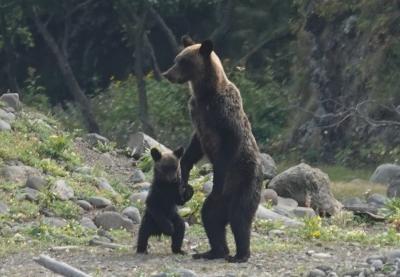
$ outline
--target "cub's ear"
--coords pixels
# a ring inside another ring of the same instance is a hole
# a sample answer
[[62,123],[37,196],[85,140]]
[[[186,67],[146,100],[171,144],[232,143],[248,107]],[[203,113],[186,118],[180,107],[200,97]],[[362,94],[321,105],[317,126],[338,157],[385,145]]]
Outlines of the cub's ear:
[[154,161],[156,161],[156,162],[160,160],[162,156],[161,152],[156,148],[152,148],[151,151],[151,155]]
[[181,42],[184,47],[187,47],[195,44],[195,43],[189,35],[183,35],[181,38]]
[[204,57],[209,57],[211,53],[213,50],[213,42],[210,40],[207,40],[203,41],[199,50],[199,53]]
[[173,151],[173,154],[179,159],[183,156],[184,150],[184,149],[182,146],[178,148]]

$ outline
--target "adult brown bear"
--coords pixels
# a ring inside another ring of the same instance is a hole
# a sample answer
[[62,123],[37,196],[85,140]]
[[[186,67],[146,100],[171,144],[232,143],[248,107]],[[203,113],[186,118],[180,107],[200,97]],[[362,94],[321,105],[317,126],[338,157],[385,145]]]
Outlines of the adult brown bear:
[[[192,257],[210,259],[225,258],[231,262],[246,262],[250,256],[250,243],[251,225],[259,203],[262,178],[259,150],[252,132],[250,123],[243,109],[240,93],[236,86],[228,80],[220,60],[213,50],[213,45],[211,41],[207,40],[200,44],[194,43],[189,37],[185,36],[182,41],[185,48],[176,56],[174,65],[163,74],[172,83],[182,83],[189,82],[192,95],[189,104],[190,112],[195,132],[190,143],[181,160],[181,165],[183,185],[187,185],[189,173],[192,168],[205,154],[213,166],[213,188],[211,193],[204,202],[202,209],[202,219],[209,241],[211,248],[208,252],[193,255]],[[230,256],[226,240],[226,224],[230,224],[236,242],[236,256]]]

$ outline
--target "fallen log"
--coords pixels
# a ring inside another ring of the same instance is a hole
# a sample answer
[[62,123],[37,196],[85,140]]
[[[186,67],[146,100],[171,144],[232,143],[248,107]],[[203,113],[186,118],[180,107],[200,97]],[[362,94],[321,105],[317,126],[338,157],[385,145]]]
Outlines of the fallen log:
[[89,277],[91,276],[63,262],[60,262],[48,256],[42,254],[38,257],[33,259],[35,262],[44,267],[56,273],[66,277]]
[[113,243],[105,242],[100,240],[94,239],[93,239],[89,241],[89,245],[97,246],[101,246],[106,248],[117,249],[126,248],[130,248],[130,246],[129,245],[125,245]]

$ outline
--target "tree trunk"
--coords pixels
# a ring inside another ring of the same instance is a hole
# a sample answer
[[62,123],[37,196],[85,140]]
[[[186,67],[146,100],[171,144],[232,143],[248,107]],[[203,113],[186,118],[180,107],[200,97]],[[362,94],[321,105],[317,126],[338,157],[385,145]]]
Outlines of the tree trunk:
[[143,65],[144,45],[145,41],[144,27],[146,19],[146,13],[140,18],[140,22],[138,22],[138,29],[136,33],[135,40],[135,60],[134,69],[137,82],[138,95],[139,105],[139,119],[141,123],[144,132],[149,135],[154,137],[155,135],[154,130],[150,123],[149,119],[148,110],[148,105],[146,88],[146,84],[144,78]]
[[84,117],[89,132],[99,133],[99,127],[96,121],[92,111],[91,103],[82,90],[78,82],[75,77],[72,69],[69,63],[67,58],[56,42],[54,38],[51,34],[47,29],[44,23],[39,20],[37,13],[34,16],[34,21],[38,31],[41,35],[54,55],[60,70],[68,88],[74,98],[75,102],[77,102]]
[[225,0],[224,3],[219,4],[221,5],[218,13],[217,16],[220,20],[218,26],[213,32],[210,36],[210,39],[214,41],[215,44],[217,44],[229,30],[231,26],[232,18],[234,7],[235,5],[234,0]]

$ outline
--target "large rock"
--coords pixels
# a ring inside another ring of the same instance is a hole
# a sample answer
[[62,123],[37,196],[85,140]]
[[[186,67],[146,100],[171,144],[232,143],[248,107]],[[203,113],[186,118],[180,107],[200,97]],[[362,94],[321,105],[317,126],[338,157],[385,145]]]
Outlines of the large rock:
[[277,205],[278,203],[278,194],[272,189],[266,189],[262,191],[261,196],[261,202],[268,202],[272,204],[273,205]]
[[0,132],[3,131],[7,131],[11,130],[11,125],[7,122],[1,119],[0,120]]
[[28,187],[24,187],[26,188],[23,188],[17,196],[16,195],[17,200],[23,200],[34,201],[38,200],[39,195],[39,191],[36,190]]
[[64,200],[64,201],[72,199],[74,196],[74,190],[68,185],[66,181],[62,180],[57,180],[54,184],[51,190],[60,200]]
[[387,185],[394,181],[399,180],[400,180],[400,166],[395,164],[383,164],[379,166],[378,166],[370,178],[370,182],[377,183],[379,183]]
[[93,209],[93,207],[88,201],[84,200],[77,200],[76,203],[78,205],[83,209],[87,211],[89,211]]
[[84,227],[90,229],[97,229],[97,227],[91,219],[87,217],[84,217],[80,220],[80,224]]
[[124,217],[117,212],[108,211],[99,214],[95,216],[94,223],[100,228],[102,228],[106,230],[115,229],[119,229],[123,228],[127,230],[132,230],[134,226],[132,221],[127,218]]
[[156,140],[149,136],[141,132],[139,132],[129,136],[127,145],[131,150],[132,148],[132,154],[135,158],[139,158],[140,157],[145,153],[146,149],[150,149],[153,147],[158,147],[162,152],[170,150],[167,147],[156,141]]
[[329,214],[327,215],[332,215],[338,212],[342,207],[340,202],[336,200],[330,190],[330,181],[328,176],[319,169],[310,167],[309,165],[302,163],[298,165],[288,169],[271,180],[271,182],[268,187],[275,190],[279,196],[293,198],[298,202],[300,206],[310,207],[322,215]]
[[16,93],[6,93],[0,96],[0,101],[4,103],[8,106],[11,107],[16,110],[20,110],[21,108],[21,103],[19,99],[19,95]]
[[0,169],[0,178],[4,178],[7,181],[15,183],[25,183],[29,175],[39,175],[39,171],[36,169],[32,167],[23,165],[11,165],[9,166],[5,166]]
[[102,190],[108,191],[109,192],[114,195],[116,195],[117,194],[115,190],[113,188],[105,178],[100,178],[98,181],[97,187]]
[[277,172],[277,169],[276,164],[272,157],[269,155],[265,153],[261,153],[260,155],[262,168],[263,176],[264,179],[271,179],[276,176]]
[[140,224],[141,220],[141,216],[139,210],[135,207],[131,206],[126,208],[122,211],[122,214],[128,218],[133,222],[137,224]]
[[92,146],[96,146],[99,142],[103,144],[109,143],[109,140],[106,138],[96,133],[89,133],[85,135],[85,139],[88,143],[88,144]]
[[6,122],[10,123],[14,121],[15,119],[15,115],[13,113],[5,111],[6,110],[0,109],[0,119],[5,121]]
[[67,225],[68,224],[66,220],[61,218],[53,217],[46,217],[43,219],[43,223],[50,226],[57,227],[63,227]]
[[29,176],[26,182],[25,186],[39,191],[45,188],[47,183],[45,179],[40,176],[36,176],[33,175]]
[[112,203],[110,200],[103,197],[97,196],[92,196],[94,197],[90,197],[86,200],[95,208],[100,208],[98,209],[104,208],[113,204]]
[[281,215],[270,210],[266,208],[261,205],[259,205],[257,210],[256,213],[256,218],[261,219],[274,221],[281,222],[286,226],[290,227],[294,227],[303,225],[302,223],[285,216]]
[[392,181],[387,190],[387,197],[392,198],[396,198],[400,197],[400,180],[396,181]]
[[368,204],[376,206],[377,208],[381,208],[384,207],[388,200],[389,199],[385,196],[377,193],[374,193],[368,197],[367,202]]

